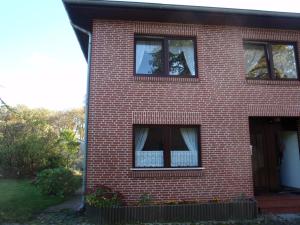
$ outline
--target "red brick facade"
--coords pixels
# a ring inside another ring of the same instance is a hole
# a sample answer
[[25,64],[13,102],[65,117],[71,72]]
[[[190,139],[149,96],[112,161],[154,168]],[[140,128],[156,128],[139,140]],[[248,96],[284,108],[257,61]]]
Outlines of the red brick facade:
[[[300,81],[250,81],[245,79],[243,39],[300,41],[300,32],[294,31],[224,26],[214,26],[183,24],[167,24],[155,23],[95,20],[93,27],[90,91],[87,174],[87,186],[91,187],[98,184],[102,184],[122,193],[128,203],[136,202],[142,193],[150,193],[156,201],[185,200],[207,201],[214,198],[227,199],[244,194],[249,197],[253,196],[251,157],[248,118],[252,116],[300,116]],[[194,170],[133,171],[133,124],[193,124],[201,126],[201,147],[202,169]],[[198,78],[174,78],[134,77],[134,34],[149,34],[187,36],[195,36],[197,41],[197,54]]]

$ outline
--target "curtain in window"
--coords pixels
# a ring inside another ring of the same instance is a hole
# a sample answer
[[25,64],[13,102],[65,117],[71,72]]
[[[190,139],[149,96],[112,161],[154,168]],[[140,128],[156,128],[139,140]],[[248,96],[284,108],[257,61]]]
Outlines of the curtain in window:
[[195,65],[194,50],[193,46],[189,46],[191,47],[183,47],[183,51],[185,58],[186,61],[189,69],[192,75],[195,75]]
[[198,150],[198,140],[197,129],[195,128],[180,128],[181,134],[189,150],[189,151],[193,152],[197,152]]
[[156,41],[137,41],[136,44],[136,72],[139,73],[141,65],[142,65],[143,58],[145,54],[151,54],[159,52],[161,49],[162,48],[160,42]]
[[135,131],[135,151],[140,152],[138,151],[142,151],[143,148],[147,139],[148,134],[149,130],[149,128],[136,128]]
[[[194,46],[192,41],[190,40],[179,40],[177,41],[177,46],[169,46],[169,51],[173,54],[179,54],[182,52],[183,52],[187,65],[191,73],[191,75],[195,75],[195,63],[194,50]],[[175,41],[172,40],[172,42],[175,42]]]
[[155,151],[151,150],[152,151],[147,151],[143,150],[145,151],[136,152],[136,167],[162,167],[164,166],[163,157],[163,150],[159,151]]
[[146,49],[146,45],[138,42],[136,46],[136,72],[138,73],[140,67],[143,59],[144,54]]
[[149,128],[136,128],[135,131],[135,166],[138,167],[163,167],[163,151],[143,151],[144,146],[148,136],[149,130]]
[[197,129],[195,128],[180,128],[180,131],[185,143],[188,148],[188,151],[171,151],[171,166],[173,167],[194,166],[198,166],[198,138]]

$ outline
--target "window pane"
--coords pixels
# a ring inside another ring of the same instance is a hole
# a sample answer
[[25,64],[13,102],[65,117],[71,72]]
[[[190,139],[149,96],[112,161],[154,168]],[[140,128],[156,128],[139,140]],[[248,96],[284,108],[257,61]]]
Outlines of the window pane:
[[171,150],[174,151],[188,151],[188,148],[183,138],[179,127],[175,127],[171,128]]
[[288,45],[274,44],[276,45],[272,45],[272,51],[274,67],[274,70],[276,78],[280,78],[293,79],[297,78],[297,71],[296,66],[295,55],[294,46],[292,45]]
[[270,78],[269,77],[267,62],[265,53],[265,49],[264,45],[248,44],[244,44],[244,49],[245,63],[246,73],[248,78],[266,79]]
[[168,41],[169,49],[169,66],[170,70],[169,73],[171,75],[186,75],[195,76],[195,58],[194,45],[193,40],[170,40]]
[[153,40],[154,41],[145,41],[140,40],[136,41],[136,74],[161,74],[163,70],[162,59],[162,42]]
[[198,166],[198,129],[196,128],[173,128],[171,134],[171,167],[194,167]]
[[147,139],[143,148],[143,151],[163,150],[163,132],[161,127],[150,127],[149,130]]
[[154,128],[136,127],[135,130],[135,166],[138,167],[162,167],[164,166],[163,159],[163,150],[162,133],[162,129],[160,128]]

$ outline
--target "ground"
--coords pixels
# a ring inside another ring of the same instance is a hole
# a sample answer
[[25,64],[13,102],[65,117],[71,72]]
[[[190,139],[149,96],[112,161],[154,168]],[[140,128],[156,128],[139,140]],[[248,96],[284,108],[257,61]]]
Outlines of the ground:
[[0,179],[0,223],[4,221],[9,222],[13,221],[16,222],[26,221],[30,219],[35,215],[40,212],[52,205],[56,205],[64,201],[65,199],[55,196],[46,196],[41,194],[34,185],[31,184],[31,181],[27,180]]
[[[262,216],[256,220],[246,221],[238,221],[216,222],[210,222],[188,223],[166,223],[162,224],[158,223],[149,223],[144,225],[300,225],[300,215],[280,215],[278,216]],[[71,210],[64,210],[59,212],[51,212],[43,213],[38,216],[33,220],[25,224],[19,224],[7,223],[4,225],[92,225],[87,222],[87,218],[83,215],[75,212]]]
[[[88,223],[88,218],[82,213],[78,211],[82,203],[82,199],[80,195],[76,195],[67,200],[56,197],[42,196],[37,190],[28,180],[6,180],[2,179],[0,183],[0,225],[92,225]],[[215,222],[183,223],[149,223],[145,225],[300,225],[300,214],[285,214],[281,215],[276,215],[260,216],[258,219],[249,221],[237,221]],[[24,223],[23,221],[29,221]],[[5,220],[6,222],[1,222]]]

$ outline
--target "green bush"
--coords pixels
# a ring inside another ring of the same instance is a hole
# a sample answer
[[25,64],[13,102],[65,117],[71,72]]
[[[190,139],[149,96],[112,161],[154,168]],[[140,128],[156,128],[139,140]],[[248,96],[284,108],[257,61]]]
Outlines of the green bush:
[[[51,129],[43,128],[36,126],[32,132],[33,127],[29,127],[29,125],[25,125],[21,123],[15,123],[5,127],[5,132],[1,138],[0,136],[0,173],[5,177],[33,177],[40,171],[46,168],[50,168],[52,166],[48,159],[51,157],[56,156],[60,157],[55,145],[55,141],[57,140],[57,136]],[[0,135],[1,133],[1,127],[0,129]]]
[[66,196],[73,194],[80,185],[80,179],[74,175],[73,171],[69,169],[63,168],[56,168],[52,169],[48,169],[41,171],[43,172],[38,173],[35,183],[42,193],[48,195],[54,195],[63,197]]
[[122,195],[118,192],[113,192],[111,189],[104,186],[102,186],[95,188],[95,190],[91,191],[90,192],[90,193],[86,195],[86,201],[88,205],[96,207],[106,207],[119,206],[123,204],[123,199]]

